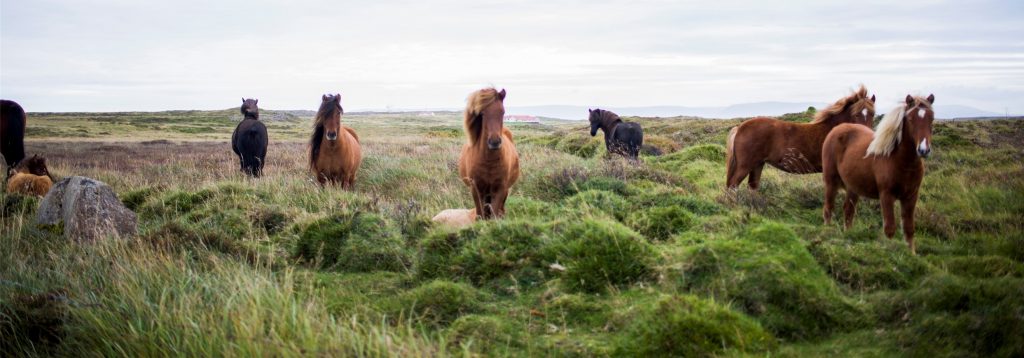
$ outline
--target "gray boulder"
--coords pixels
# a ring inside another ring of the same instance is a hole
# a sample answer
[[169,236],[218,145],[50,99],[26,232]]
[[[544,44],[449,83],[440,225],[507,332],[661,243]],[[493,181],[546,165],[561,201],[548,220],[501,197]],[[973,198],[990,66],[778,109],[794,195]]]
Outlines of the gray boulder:
[[107,237],[131,237],[137,233],[137,219],[135,213],[123,205],[111,188],[103,182],[85,177],[75,176],[62,179],[54,185],[41,202],[36,219],[37,224],[43,226],[57,226],[63,223],[63,233],[67,239],[84,242],[90,242]]

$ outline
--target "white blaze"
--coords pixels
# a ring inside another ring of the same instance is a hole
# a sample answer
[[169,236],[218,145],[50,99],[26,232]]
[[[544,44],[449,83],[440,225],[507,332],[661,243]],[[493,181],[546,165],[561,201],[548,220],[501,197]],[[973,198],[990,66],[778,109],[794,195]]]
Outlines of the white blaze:
[[920,118],[924,118],[926,111],[925,109],[919,109],[918,112],[918,117]]
[[919,147],[919,151],[926,151],[928,150],[928,146],[927,139],[924,139],[920,142]]

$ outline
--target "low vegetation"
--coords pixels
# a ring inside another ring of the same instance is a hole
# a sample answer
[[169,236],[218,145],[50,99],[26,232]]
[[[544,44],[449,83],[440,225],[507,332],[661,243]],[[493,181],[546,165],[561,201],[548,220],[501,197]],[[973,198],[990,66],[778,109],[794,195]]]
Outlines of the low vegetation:
[[[724,191],[724,137],[737,120],[627,118],[642,124],[649,139],[638,164],[607,156],[601,137],[590,137],[585,124],[574,122],[513,126],[522,161],[522,175],[507,204],[508,217],[455,230],[430,224],[429,218],[443,209],[473,207],[469,194],[454,172],[463,137],[457,113],[422,117],[402,114],[348,115],[342,119],[361,133],[365,159],[354,191],[318,187],[306,173],[304,140],[309,130],[309,113],[285,113],[267,126],[272,140],[263,179],[244,178],[228,145],[234,111],[112,114],[29,114],[28,152],[45,155],[55,176],[85,175],[107,182],[140,218],[137,238],[79,246],[32,224],[39,199],[0,195],[0,353],[35,356],[101,355],[270,356],[477,356],[909,356],[1008,357],[1024,355],[1024,200],[1024,121],[938,122],[918,207],[918,256],[910,255],[901,237],[884,239],[877,201],[862,200],[853,229],[821,223],[821,177],[765,170],[761,191]],[[786,115],[785,120],[807,121],[808,113]]]

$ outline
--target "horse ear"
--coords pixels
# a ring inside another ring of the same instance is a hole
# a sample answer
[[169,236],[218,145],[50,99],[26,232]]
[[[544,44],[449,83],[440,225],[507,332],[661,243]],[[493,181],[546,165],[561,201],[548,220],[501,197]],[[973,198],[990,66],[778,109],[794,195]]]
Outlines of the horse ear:
[[927,101],[931,104],[933,104],[935,99],[935,98],[934,94],[930,94],[927,98]]
[[909,106],[913,106],[914,100],[912,96],[908,94],[905,100],[908,107]]
[[503,101],[504,100],[506,96],[506,92],[505,89],[502,89],[498,94],[499,99]]
[[876,102],[876,98],[875,95],[872,95],[870,99],[872,103],[875,103]]
[[340,93],[337,94],[336,93],[334,97],[336,102],[340,103]]
[[322,94],[322,101],[326,101],[328,97],[325,93],[323,96]]
[[241,98],[243,105],[245,102],[245,98],[243,97]]
[[254,104],[258,104],[258,99],[254,99]]

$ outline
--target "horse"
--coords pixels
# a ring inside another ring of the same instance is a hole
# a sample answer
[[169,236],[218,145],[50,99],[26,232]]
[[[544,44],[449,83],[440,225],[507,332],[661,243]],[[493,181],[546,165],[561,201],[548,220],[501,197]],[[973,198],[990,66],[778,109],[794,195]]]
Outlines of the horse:
[[4,157],[8,171],[12,168],[25,157],[24,148],[24,138],[26,127],[27,117],[25,111],[18,103],[8,100],[0,100],[0,153]]
[[885,235],[891,239],[896,230],[894,207],[895,200],[900,200],[904,237],[912,254],[916,254],[914,240],[914,211],[925,170],[923,159],[931,152],[934,94],[924,98],[908,95],[905,101],[882,118],[875,131],[860,125],[844,124],[836,127],[826,138],[823,144],[823,176],[825,187],[825,202],[823,215],[826,225],[831,223],[834,200],[838,189],[843,188],[847,192],[844,204],[845,228],[851,228],[857,203],[861,196],[880,200]]
[[766,163],[785,172],[796,174],[820,173],[822,171],[821,156],[822,143],[829,132],[835,127],[843,123],[853,123],[870,127],[873,121],[875,96],[868,97],[868,90],[862,84],[859,90],[839,100],[829,107],[818,112],[811,123],[793,123],[765,117],[753,118],[742,123],[729,132],[726,145],[726,159],[727,167],[726,188],[735,189],[749,175],[748,186],[756,191],[760,184],[761,173]]
[[309,169],[321,186],[328,184],[339,184],[345,189],[351,189],[354,185],[356,174],[362,159],[359,139],[355,131],[351,128],[341,125],[341,117],[343,113],[343,109],[340,103],[340,94],[333,95],[323,95],[320,107],[314,119],[314,130],[310,140]]
[[463,146],[459,162],[459,174],[464,183],[470,188],[475,204],[477,218],[489,219],[504,217],[505,211],[504,205],[511,187],[517,180],[520,174],[519,159],[511,131],[503,126],[505,89],[498,91],[493,88],[486,88],[474,92],[469,96],[464,115],[464,128],[469,141]]
[[34,155],[32,157],[21,161],[14,167],[10,169],[9,178],[7,185],[7,192],[13,194],[44,196],[48,193],[54,180],[48,171],[44,158]]
[[614,113],[610,111],[599,109],[588,109],[589,113],[589,121],[591,125],[591,137],[596,136],[597,130],[600,129],[604,132],[606,148],[609,153],[613,153],[620,154],[634,160],[638,159],[639,152],[643,142],[643,132],[641,126],[637,123],[622,121],[620,117]]
[[249,176],[258,177],[262,175],[268,144],[268,136],[266,126],[259,120],[258,99],[243,99],[240,110],[244,119],[237,125],[232,135],[232,149],[239,158],[240,162],[240,170]]

